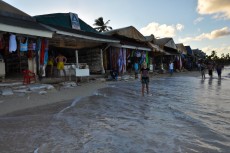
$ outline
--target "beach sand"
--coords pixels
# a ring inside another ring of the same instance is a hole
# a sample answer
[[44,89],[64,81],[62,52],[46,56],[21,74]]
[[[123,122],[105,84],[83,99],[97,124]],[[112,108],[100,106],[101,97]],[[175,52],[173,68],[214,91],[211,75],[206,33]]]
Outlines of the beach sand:
[[[109,81],[105,81],[98,79],[93,81],[82,83],[81,85],[71,88],[61,88],[60,90],[58,86],[51,90],[47,90],[47,93],[43,94],[40,94],[35,92],[23,94],[16,94],[8,96],[0,96],[0,116],[3,115],[11,113],[16,111],[20,111],[25,109],[52,104],[60,102],[67,101],[71,102],[75,99],[82,98],[84,97],[93,95],[98,89],[102,88],[107,87]],[[200,75],[199,71],[194,71],[190,72],[182,72],[174,73],[172,77],[181,76],[185,76],[183,75],[195,77],[201,76]],[[151,79],[162,77],[169,77],[171,76],[167,73],[163,74],[152,74]]]
[[98,81],[93,81],[82,83],[79,85],[75,87],[65,88],[60,88],[60,86],[54,86],[55,88],[50,90],[46,90],[46,93],[42,94],[37,93],[39,92],[34,92],[23,94],[22,93],[5,96],[0,96],[0,115],[4,115],[9,113],[35,107],[42,106],[59,102],[66,101],[73,101],[74,99],[81,98],[92,95],[99,89],[105,87],[106,87],[106,82],[97,80]]

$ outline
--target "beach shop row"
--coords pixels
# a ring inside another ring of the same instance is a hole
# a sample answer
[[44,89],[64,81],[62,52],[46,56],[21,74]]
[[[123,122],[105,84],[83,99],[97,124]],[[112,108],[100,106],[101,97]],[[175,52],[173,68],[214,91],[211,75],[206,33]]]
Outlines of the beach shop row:
[[[117,70],[120,76],[128,72],[132,73],[134,62],[138,62],[141,67],[143,62],[146,62],[150,68],[151,72],[167,69],[167,66],[170,61],[174,61],[176,64],[176,69],[180,69],[184,68],[186,64],[185,61],[191,60],[195,62],[194,55],[188,55],[186,48],[183,44],[175,44],[172,38],[162,38],[157,39],[152,35],[145,37],[135,27],[131,26],[100,33],[81,19],[80,19],[76,13],[59,13],[31,16],[0,0],[0,75],[2,79],[9,77],[22,77],[22,71],[29,70],[37,75],[41,75],[44,77],[49,77],[49,72],[47,69],[48,61],[49,57],[55,57],[60,53],[66,57],[67,57],[67,63],[65,63],[65,69],[67,74],[79,76],[86,76],[94,74],[104,74],[112,70]],[[53,77],[57,76],[57,72],[56,63],[54,63],[54,72]]]

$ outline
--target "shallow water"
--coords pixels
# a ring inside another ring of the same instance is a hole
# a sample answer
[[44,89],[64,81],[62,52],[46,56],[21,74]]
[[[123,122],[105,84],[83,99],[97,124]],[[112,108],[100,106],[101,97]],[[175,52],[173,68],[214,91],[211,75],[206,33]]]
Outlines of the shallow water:
[[215,72],[211,80],[208,75],[204,81],[201,77],[177,76],[157,78],[150,79],[150,95],[140,96],[141,85],[139,81],[123,82],[118,82],[112,83],[106,88],[100,89],[95,95],[81,99],[75,99],[72,103],[64,102],[52,105],[40,107],[0,117],[0,153],[18,152],[51,153],[115,153],[193,153],[199,152],[208,153],[229,153],[230,147],[230,68],[225,68],[222,78],[218,79]]

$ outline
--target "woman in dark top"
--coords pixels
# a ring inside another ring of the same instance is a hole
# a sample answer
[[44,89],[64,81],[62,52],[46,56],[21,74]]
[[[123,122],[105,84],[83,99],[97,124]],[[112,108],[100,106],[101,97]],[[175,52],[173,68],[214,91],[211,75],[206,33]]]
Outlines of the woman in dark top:
[[146,85],[147,94],[149,94],[149,86],[148,88],[149,80],[149,68],[147,68],[147,64],[145,63],[144,62],[143,66],[140,71],[141,71],[140,75],[141,73],[141,77],[139,78],[141,78],[142,86],[142,96],[144,96],[144,89]]

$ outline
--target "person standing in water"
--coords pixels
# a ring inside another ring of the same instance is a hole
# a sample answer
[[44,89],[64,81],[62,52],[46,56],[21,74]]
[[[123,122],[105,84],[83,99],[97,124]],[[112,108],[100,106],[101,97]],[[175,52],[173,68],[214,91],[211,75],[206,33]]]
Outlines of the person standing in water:
[[223,65],[219,63],[216,65],[216,69],[218,76],[218,78],[221,78],[222,68],[223,70]]
[[202,77],[202,79],[205,79],[205,69],[206,67],[203,61],[200,65],[200,69]]
[[211,79],[213,75],[213,63],[209,62],[207,67],[208,69],[208,73]]
[[173,74],[174,65],[172,61],[170,61],[169,68],[170,75],[172,76]]
[[141,77],[140,77],[142,85],[142,96],[144,96],[144,91],[146,87],[147,94],[149,94],[149,70],[151,69],[147,68],[147,64],[144,62],[142,67],[140,71],[141,73],[140,72]]

